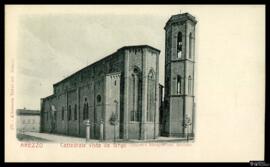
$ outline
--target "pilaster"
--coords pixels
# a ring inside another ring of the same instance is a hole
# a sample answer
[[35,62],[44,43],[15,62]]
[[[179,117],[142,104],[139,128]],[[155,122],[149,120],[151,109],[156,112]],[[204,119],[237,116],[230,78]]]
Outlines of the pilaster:
[[65,109],[66,113],[65,111],[65,117],[64,118],[66,119],[64,119],[66,127],[66,133],[68,136],[69,132],[68,122],[69,124],[68,119],[68,92],[66,89],[66,111]]
[[125,51],[124,62],[125,67],[123,68],[125,68],[124,73],[124,128],[123,126],[124,139],[128,139],[128,129],[129,117],[128,104],[129,90],[128,92],[129,78],[129,53],[126,49]]
[[147,62],[146,55],[147,50],[145,49],[143,49],[143,53],[142,57],[143,55],[142,62],[142,103],[141,114],[140,131],[140,139],[143,140],[146,138],[145,133],[146,114],[147,110],[147,79],[146,66]]
[[154,127],[154,137],[156,138],[159,134],[159,124],[160,126],[159,117],[159,113],[160,115],[159,111],[160,113],[159,108],[160,104],[158,103],[160,102],[159,97],[160,97],[159,92],[159,54],[156,54],[156,77],[155,75],[156,79],[156,92],[155,96],[156,94],[155,101],[156,105],[155,110]]
[[77,87],[76,94],[77,92],[77,110],[76,108],[77,112],[77,134],[79,137],[80,133],[80,87]]

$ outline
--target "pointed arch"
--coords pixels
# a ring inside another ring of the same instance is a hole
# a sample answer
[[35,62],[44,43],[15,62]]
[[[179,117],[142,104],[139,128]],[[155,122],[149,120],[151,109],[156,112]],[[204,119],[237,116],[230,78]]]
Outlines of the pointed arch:
[[137,122],[141,120],[141,110],[140,105],[141,107],[142,90],[141,74],[141,70],[136,66],[134,66],[132,70],[131,77],[131,91],[130,89],[132,100],[132,108],[130,112],[131,112],[130,121],[135,121]]

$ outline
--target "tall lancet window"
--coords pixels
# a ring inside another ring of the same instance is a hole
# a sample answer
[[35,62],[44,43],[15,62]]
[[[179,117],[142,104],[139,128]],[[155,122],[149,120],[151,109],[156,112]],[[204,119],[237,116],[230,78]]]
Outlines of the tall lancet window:
[[181,94],[181,91],[182,87],[181,89],[182,85],[182,79],[180,75],[177,75],[177,94]]
[[182,58],[183,43],[182,40],[182,34],[183,33],[179,32],[177,38],[177,57],[178,59]]
[[131,76],[131,91],[130,89],[131,95],[132,105],[130,117],[130,121],[135,121],[137,122],[141,120],[141,108],[140,110],[141,103],[141,96],[142,98],[141,91],[142,87],[141,85],[141,81],[140,72],[138,68],[134,68],[133,72]]
[[75,104],[74,107],[74,120],[77,120],[77,104]]
[[151,70],[148,75],[148,80],[147,87],[148,85],[147,92],[147,115],[146,115],[148,123],[149,122],[153,122],[154,120],[155,106],[156,108],[155,103],[156,86],[155,83],[155,75],[153,70]]
[[89,110],[89,106],[88,105],[87,98],[85,98],[85,100],[83,110],[83,120],[89,119],[89,114],[88,116]]
[[115,100],[114,103],[115,109],[115,113],[116,119],[118,122],[118,113],[119,115],[118,108],[118,101]]
[[62,113],[61,111],[62,116],[62,120],[64,120],[64,113],[65,115],[64,111],[65,111],[64,107],[62,107]]
[[192,80],[191,76],[189,76],[188,79],[188,94],[191,94]]
[[191,60],[192,56],[192,33],[190,33],[189,36],[189,57]]
[[71,119],[71,105],[69,105],[68,108],[68,121],[72,120]]

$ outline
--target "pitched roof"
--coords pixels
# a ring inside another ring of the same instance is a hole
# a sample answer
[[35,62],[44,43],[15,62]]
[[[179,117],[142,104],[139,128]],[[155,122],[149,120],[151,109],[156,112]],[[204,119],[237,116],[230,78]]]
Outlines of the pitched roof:
[[130,46],[124,46],[120,48],[115,52],[105,57],[104,57],[97,61],[92,63],[93,64],[87,65],[87,66],[72,74],[58,82],[54,84],[53,85],[55,86],[61,83],[70,78],[76,74],[91,66],[100,62],[110,57],[110,56],[114,56],[117,52],[122,50],[136,48],[149,48],[158,52],[159,52],[161,51],[151,46],[147,45],[132,45]]
[[134,45],[130,46],[126,46],[122,47],[119,49],[118,50],[130,49],[137,48],[149,48],[158,52],[160,52],[160,50],[148,45]]
[[167,21],[165,26],[164,29],[166,29],[168,25],[172,25],[171,24],[176,22],[189,20],[193,21],[196,25],[197,21],[196,18],[190,14],[188,13],[182,13],[184,14],[180,14],[172,15],[168,21]]

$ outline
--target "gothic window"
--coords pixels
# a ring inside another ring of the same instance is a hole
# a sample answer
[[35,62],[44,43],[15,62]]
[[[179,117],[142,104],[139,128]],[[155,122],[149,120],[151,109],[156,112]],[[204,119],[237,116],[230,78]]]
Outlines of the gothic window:
[[118,118],[118,101],[115,100],[114,102],[115,108],[115,113],[117,120]]
[[57,120],[57,111],[55,111],[54,114],[54,119]]
[[47,112],[46,118],[47,122],[49,118],[48,119],[49,115],[49,112]]
[[71,106],[69,104],[68,111],[68,119],[70,122],[71,118]]
[[177,94],[181,94],[181,91],[182,87],[181,89],[182,85],[182,79],[180,75],[178,75],[177,78]]
[[191,89],[192,79],[190,75],[188,78],[188,91],[189,95],[191,93]]
[[136,77],[133,73],[132,76],[132,102],[133,104],[131,114],[131,121],[135,121],[136,119],[135,110],[136,96]]
[[141,82],[140,71],[139,69],[135,67],[131,76],[131,88],[132,106],[131,115],[130,119],[131,121],[135,121],[137,122],[141,120],[141,108],[140,110],[141,102],[141,91],[142,87]]
[[83,110],[83,120],[85,120],[89,118],[88,113],[89,108],[87,100],[87,98],[85,98],[85,100]]
[[77,120],[77,104],[75,104],[74,107],[74,120]]
[[62,120],[64,120],[64,107],[62,107]]
[[97,97],[97,102],[101,102],[101,96],[99,94]]
[[192,56],[192,33],[190,33],[189,36],[189,57],[191,60]]
[[147,115],[146,115],[148,123],[149,122],[153,122],[154,118],[155,108],[155,95],[156,89],[155,80],[155,76],[153,70],[151,70],[148,75],[148,82],[147,86],[148,84],[147,95]]
[[180,31],[177,36],[177,57],[179,60],[182,56],[183,43],[182,40],[182,34]]

